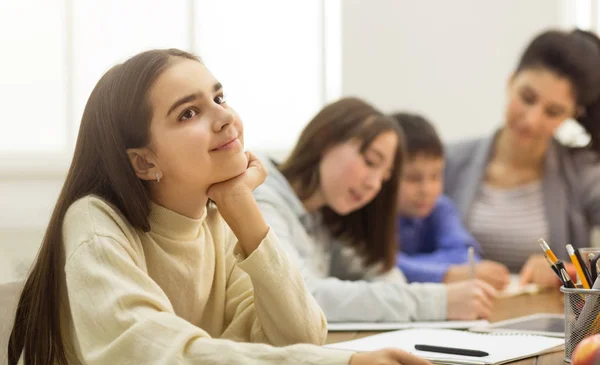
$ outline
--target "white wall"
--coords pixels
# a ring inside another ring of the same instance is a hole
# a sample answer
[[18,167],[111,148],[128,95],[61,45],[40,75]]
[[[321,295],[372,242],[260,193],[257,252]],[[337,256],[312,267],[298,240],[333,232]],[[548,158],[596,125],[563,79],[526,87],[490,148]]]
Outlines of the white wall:
[[344,95],[354,95],[364,97],[387,112],[406,108],[427,115],[436,125],[443,138],[449,140],[488,133],[502,121],[505,85],[522,49],[534,34],[548,27],[555,27],[562,23],[565,16],[560,0],[507,0],[497,1],[463,0],[442,1],[436,0],[342,0],[342,30],[343,48],[342,91]]
[[[520,51],[532,34],[547,26],[555,26],[561,21],[560,0],[508,0],[496,1],[462,0],[445,1],[431,0],[342,0],[342,95],[360,95],[387,111],[405,108],[426,113],[438,126],[443,137],[449,139],[485,133],[491,130],[501,119],[504,85]],[[45,173],[45,177],[17,176],[8,177],[0,170],[0,282],[14,279],[17,274],[21,275],[35,254],[63,181],[63,175]]]

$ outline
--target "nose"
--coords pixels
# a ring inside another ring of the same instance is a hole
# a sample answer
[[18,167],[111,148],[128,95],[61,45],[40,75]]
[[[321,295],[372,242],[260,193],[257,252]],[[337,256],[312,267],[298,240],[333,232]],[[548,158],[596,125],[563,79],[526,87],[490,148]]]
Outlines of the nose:
[[541,105],[535,105],[528,109],[525,114],[523,120],[524,125],[527,129],[532,130],[536,130],[540,124],[543,117],[543,111]]
[[377,171],[373,171],[373,172],[368,173],[365,180],[365,187],[369,192],[373,191],[378,192],[381,188],[383,181],[383,173]]
[[234,116],[233,112],[222,106],[215,103],[214,109],[214,113],[213,118],[214,118],[213,127],[214,132],[218,132],[226,128],[227,126],[232,124],[234,120]]
[[434,188],[435,182],[429,179],[424,179],[419,186],[419,193],[421,197],[426,197],[431,194],[431,192]]

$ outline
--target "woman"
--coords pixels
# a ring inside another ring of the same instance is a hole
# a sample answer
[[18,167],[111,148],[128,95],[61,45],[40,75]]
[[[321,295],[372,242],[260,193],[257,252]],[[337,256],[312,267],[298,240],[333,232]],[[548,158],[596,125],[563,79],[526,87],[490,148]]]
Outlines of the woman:
[[178,50],[155,50],[142,53],[108,71],[94,89],[85,108],[73,161],[36,261],[21,296],[9,345],[9,365],[15,365],[22,353],[26,364],[100,364],[123,363],[148,364],[274,364],[293,359],[296,363],[365,364],[380,360],[415,364],[424,362],[398,350],[352,355],[307,345],[276,347],[303,342],[323,344],[327,325],[319,308],[307,290],[298,270],[278,248],[278,239],[265,222],[250,192],[266,178],[266,171],[254,156],[243,151],[243,128],[239,117],[225,102],[221,85],[195,56]]
[[[540,237],[546,238],[555,254],[568,262],[565,245],[570,243],[577,248],[589,246],[591,228],[600,223],[600,165],[597,160],[600,149],[600,40],[592,33],[578,30],[567,32],[552,30],[540,34],[528,45],[507,84],[507,101],[503,127],[490,137],[448,146],[445,186],[445,191],[456,203],[468,227],[482,247],[485,258],[506,264],[510,270],[521,274],[521,284],[532,282],[546,286],[556,285],[559,281],[548,265],[537,242]],[[570,148],[562,145],[552,137],[564,120],[574,118],[589,134],[591,142],[584,148]]]
[[395,266],[395,206],[398,183],[403,159],[403,143],[402,134],[397,123],[358,98],[346,98],[324,107],[305,128],[290,156],[279,166],[268,162],[270,174],[266,181],[254,194],[267,222],[279,237],[280,243],[300,266],[309,289],[323,309],[328,321],[406,321],[480,318],[490,315],[495,290],[486,283],[468,281],[447,286],[440,284],[407,284],[403,275]]

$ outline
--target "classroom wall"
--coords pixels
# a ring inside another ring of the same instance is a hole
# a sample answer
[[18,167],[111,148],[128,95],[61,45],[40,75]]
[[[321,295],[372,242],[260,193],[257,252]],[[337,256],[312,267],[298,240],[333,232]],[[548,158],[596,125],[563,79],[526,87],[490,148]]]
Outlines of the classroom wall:
[[462,0],[445,1],[429,0],[342,0],[342,94],[362,96],[387,111],[406,109],[424,113],[435,123],[444,139],[449,140],[489,133],[502,121],[505,85],[522,49],[534,34],[548,27],[556,27],[565,22],[567,15],[561,0],[508,0],[496,1]]
[[[454,139],[464,136],[473,136],[489,132],[501,119],[504,84],[521,48],[534,32],[545,27],[559,25],[561,16],[560,0],[513,0],[491,1],[467,0],[440,1],[430,0],[341,0],[341,94],[362,96],[387,111],[410,107],[411,110],[422,111],[432,118],[445,139]],[[0,282],[9,281],[22,276],[35,255],[64,178],[62,173],[41,173],[37,176],[35,170],[29,176],[5,176],[0,170]],[[279,156],[284,155],[287,151],[275,151]]]

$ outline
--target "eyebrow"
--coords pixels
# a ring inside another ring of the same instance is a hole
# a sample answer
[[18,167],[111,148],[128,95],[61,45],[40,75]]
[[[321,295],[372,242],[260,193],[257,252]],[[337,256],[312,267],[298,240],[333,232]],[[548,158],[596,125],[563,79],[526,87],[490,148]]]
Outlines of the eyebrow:
[[[167,117],[176,109],[180,106],[187,103],[200,98],[203,94],[203,92],[199,91],[200,92],[193,93],[185,96],[175,101],[168,111],[167,113]],[[222,84],[218,81],[217,83],[213,85],[213,92],[215,92],[223,88]]]

